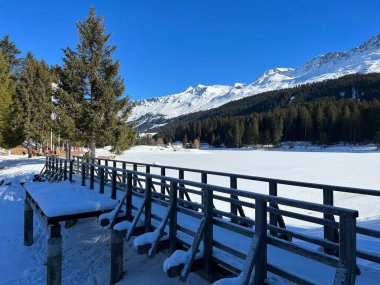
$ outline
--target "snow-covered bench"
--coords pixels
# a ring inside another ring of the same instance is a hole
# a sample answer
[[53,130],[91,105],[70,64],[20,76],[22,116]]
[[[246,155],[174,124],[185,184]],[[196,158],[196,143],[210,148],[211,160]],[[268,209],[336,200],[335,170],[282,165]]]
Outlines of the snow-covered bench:
[[22,184],[26,191],[24,214],[24,243],[27,247],[33,244],[33,212],[38,216],[47,229],[48,238],[47,255],[47,284],[61,284],[62,254],[62,242],[60,221],[62,222],[98,216],[102,213],[110,211],[118,204],[118,200],[113,199],[106,195],[77,184],[73,184],[68,181],[53,184],[48,182],[36,183],[33,182]]

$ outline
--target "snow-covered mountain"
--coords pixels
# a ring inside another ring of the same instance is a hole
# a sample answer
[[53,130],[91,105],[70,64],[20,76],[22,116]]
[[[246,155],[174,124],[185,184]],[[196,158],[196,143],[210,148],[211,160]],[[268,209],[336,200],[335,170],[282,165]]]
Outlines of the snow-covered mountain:
[[212,86],[199,85],[195,87],[189,87],[183,92],[166,96],[136,101],[136,105],[128,121],[135,121],[137,127],[141,130],[146,130],[156,126],[165,125],[168,120],[182,115],[215,108],[232,101],[267,91],[276,90],[291,87],[302,84],[338,78],[348,74],[380,72],[380,34],[357,47],[345,52],[333,52],[318,56],[307,62],[303,66],[296,68],[276,68],[268,70],[252,82],[248,84],[237,83],[233,86],[219,85],[210,85]]

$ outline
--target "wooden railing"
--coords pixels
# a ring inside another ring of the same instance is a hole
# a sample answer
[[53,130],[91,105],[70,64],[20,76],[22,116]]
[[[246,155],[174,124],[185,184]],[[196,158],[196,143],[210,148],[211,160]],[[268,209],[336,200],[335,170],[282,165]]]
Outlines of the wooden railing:
[[[178,179],[185,179],[191,173],[196,173],[200,174],[200,182],[205,183],[213,177],[224,177],[230,180],[229,188],[236,189],[245,181],[255,181],[268,183],[268,194],[272,196],[279,196],[278,188],[284,185],[304,188],[304,191],[320,191],[323,205],[330,206],[334,206],[334,194],[339,193],[346,193],[371,196],[378,200],[380,205],[380,191],[378,190],[355,188],[304,182],[245,175],[212,171],[159,165],[118,160],[96,158],[93,162],[98,164],[126,169],[127,167],[131,168],[135,171],[144,167],[148,174],[155,168],[164,177],[168,170],[178,171]],[[278,209],[276,205],[269,205],[274,208],[270,214],[270,225],[274,226],[277,225],[282,228],[286,229],[282,216],[292,217],[296,217],[297,213],[288,213],[284,210]],[[324,238],[332,242],[336,242],[338,237],[337,226],[333,215],[325,214],[324,218],[331,221],[331,224],[336,224],[333,229],[324,224]],[[357,257],[380,264],[380,254],[372,253],[358,248]],[[360,226],[356,228],[356,234],[370,237],[376,239],[380,239],[380,231]],[[246,215],[243,207],[234,203],[230,203],[230,212],[234,215],[244,218]],[[76,166],[83,158],[83,157],[75,156],[74,158]],[[333,253],[330,248],[324,247],[325,253]],[[165,193],[165,188],[161,186],[161,193]],[[238,219],[231,222],[244,221],[244,219]],[[289,238],[288,235],[281,234],[282,237]],[[235,201],[238,197],[231,196]],[[189,194],[185,197],[190,199]],[[271,231],[272,235],[275,232]],[[134,185],[136,186],[136,180]]]
[[[295,282],[311,283],[294,272],[289,272],[272,264],[268,264],[266,254],[267,244],[337,268],[335,280],[346,280],[341,284],[354,284],[356,273],[356,255],[378,262],[378,257],[356,251],[356,233],[364,234],[356,228],[357,211],[326,205],[283,198],[275,195],[277,185],[281,184],[323,189],[324,193],[332,193],[336,191],[356,191],[366,195],[375,193],[380,194],[375,191],[272,179],[233,174],[119,161],[96,159],[91,163],[86,163],[76,156],[75,161],[56,158],[47,158],[45,167],[47,179],[67,179],[71,181],[79,179],[84,187],[88,183],[90,189],[97,187],[100,193],[105,193],[105,188],[109,189],[112,198],[116,200],[118,191],[126,192],[125,215],[126,219],[132,219],[136,227],[134,211],[141,214],[144,207],[144,227],[146,232],[150,231],[155,224],[162,222],[163,218],[151,212],[152,203],[170,209],[169,236],[169,247],[172,253],[180,244],[186,248],[191,248],[191,243],[178,236],[178,231],[196,238],[198,230],[184,226],[177,218],[178,213],[182,213],[202,224],[203,219],[206,223],[202,231],[203,249],[202,262],[196,262],[198,267],[200,263],[208,275],[213,267],[216,263],[236,274],[240,273],[242,269],[218,256],[217,252],[221,251],[244,263],[249,262],[246,251],[222,242],[213,234],[216,227],[245,238],[253,238],[256,252],[254,260],[257,284],[262,284],[268,271]],[[309,222],[324,227],[324,239],[286,228],[279,222],[282,216]],[[269,182],[270,196],[237,189],[237,179],[255,180]],[[224,187],[207,184],[207,175],[217,175],[231,178],[231,187]],[[202,182],[185,180],[183,175],[187,172],[201,173]],[[322,217],[291,210],[281,210],[280,205],[296,210],[306,210],[320,213]],[[179,178],[165,176],[165,169],[179,170]],[[143,209],[132,204],[132,196],[142,200]],[[311,247],[301,246],[291,241],[291,237],[307,243]],[[254,218],[244,215],[244,209],[255,210]],[[152,166],[160,168],[160,174],[150,174]],[[378,232],[366,229],[366,234],[377,237]],[[325,250],[325,254],[316,250],[321,245]],[[145,167],[145,172],[137,171],[140,165]],[[133,169],[127,169],[128,163]],[[269,214],[269,224],[266,218]],[[271,235],[266,235],[268,229]],[[286,236],[286,240],[279,238]],[[338,238],[332,238],[334,234]]]

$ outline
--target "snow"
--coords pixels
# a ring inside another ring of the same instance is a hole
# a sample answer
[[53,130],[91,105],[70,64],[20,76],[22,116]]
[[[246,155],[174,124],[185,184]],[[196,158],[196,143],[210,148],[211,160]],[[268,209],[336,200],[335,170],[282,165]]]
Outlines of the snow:
[[53,217],[97,211],[111,210],[117,205],[118,201],[112,199],[105,194],[101,194],[95,190],[91,190],[87,187],[83,187],[76,183],[73,184],[68,181],[57,183],[42,182],[40,183],[26,182],[25,187],[29,193],[47,217]]
[[166,96],[141,100],[136,102],[136,106],[132,111],[129,121],[136,121],[136,126],[141,126],[142,130],[146,130],[154,126],[161,126],[166,124],[168,120],[182,115],[215,108],[232,101],[268,91],[277,90],[292,87],[303,84],[338,78],[346,75],[360,73],[362,74],[374,72],[380,72],[380,34],[370,39],[365,43],[346,52],[333,52],[318,56],[307,62],[303,66],[296,68],[274,68],[267,71],[261,75],[251,83],[244,85],[238,82],[234,86],[218,85],[205,86],[200,84],[196,88],[190,87],[182,92]]
[[[182,149],[175,151],[171,148],[147,146],[136,147],[115,158],[131,161],[205,169],[268,177],[373,189],[380,189],[378,174],[380,167],[380,152],[376,151],[374,146],[336,146],[330,149],[325,149],[297,144],[291,149],[282,146],[279,150],[226,149],[212,149],[202,150]],[[44,158],[28,159],[22,156],[0,157],[0,182],[3,178],[8,185],[0,185],[0,284],[45,284],[46,258],[46,233],[40,221],[36,217],[34,223],[34,235],[35,243],[30,247],[23,246],[23,234],[22,227],[25,192],[19,184],[21,180],[29,181],[43,168]],[[74,227],[67,229],[62,228],[63,248],[63,284],[104,284],[109,282],[110,234],[100,227],[96,219],[92,218],[79,221]],[[127,271],[124,278],[119,284],[178,284],[178,279],[168,278],[162,268],[166,257],[159,252],[153,260],[135,253],[133,241],[124,244],[124,265]],[[379,197],[363,196],[352,194],[337,193],[334,197],[337,205],[359,210],[358,225],[380,231]],[[318,266],[306,259],[269,247],[268,252],[269,261],[275,265],[285,266],[301,275],[307,275],[326,282],[330,281],[334,272],[330,267]],[[300,200],[322,202],[322,191],[288,186],[279,186],[279,195]],[[225,229],[215,226],[214,230],[219,242],[235,248],[242,253],[247,252],[251,240],[246,237],[236,237],[231,234],[225,234]],[[357,259],[363,273],[358,278],[357,284],[375,284],[380,276],[380,264]],[[309,236],[321,236],[321,228],[291,219],[285,220],[287,227]],[[378,239],[358,235],[358,248],[375,253],[379,253],[380,244]],[[238,188],[268,194],[268,185],[264,183],[243,181],[239,181]],[[195,232],[200,224],[191,219],[186,220],[179,212],[180,225]],[[215,255],[220,258],[232,260],[238,268],[242,266],[242,262],[219,250],[215,250]],[[208,183],[221,185],[228,183],[227,179],[210,175]],[[207,284],[203,280],[191,273],[186,284]],[[269,274],[269,284],[284,284],[284,280]],[[186,173],[184,178],[200,181],[200,175]],[[160,209],[153,205],[153,214],[162,216],[166,208]],[[180,233],[180,238],[191,243],[191,236]],[[167,171],[167,175],[178,176],[178,171]],[[97,151],[103,155],[109,155],[108,149]],[[152,167],[151,173],[159,173],[159,169]],[[65,191],[91,191],[85,189]],[[179,261],[173,258],[170,265]],[[53,183],[57,187],[64,183]],[[254,215],[248,211],[247,216]]]

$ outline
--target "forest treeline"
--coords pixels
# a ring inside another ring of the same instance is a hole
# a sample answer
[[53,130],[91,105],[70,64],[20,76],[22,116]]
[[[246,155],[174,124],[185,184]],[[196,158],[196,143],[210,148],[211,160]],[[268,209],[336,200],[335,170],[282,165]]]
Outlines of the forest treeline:
[[332,79],[314,83],[309,83],[290,88],[265,92],[227,103],[219,107],[182,116],[175,119],[164,127],[167,129],[173,127],[179,122],[187,122],[209,118],[218,116],[222,117],[231,116],[248,115],[257,112],[264,112],[272,110],[276,108],[282,108],[292,104],[296,104],[330,98],[340,99],[345,98],[350,98],[369,101],[376,98],[380,99],[380,73],[372,73],[368,74],[357,74],[347,75],[336,79]]
[[50,141],[51,131],[54,135],[53,144],[57,145],[57,138],[61,137],[61,142],[67,140],[90,147],[94,156],[96,146],[112,145],[114,152],[121,152],[134,144],[135,136],[134,127],[126,122],[131,109],[129,99],[124,93],[125,88],[123,80],[119,74],[119,61],[112,58],[117,46],[109,44],[110,34],[106,34],[102,16],[95,16],[95,11],[92,7],[88,17],[76,25],[79,36],[78,44],[73,48],[68,47],[63,49],[62,65],[49,66],[44,60],[39,60],[29,51],[23,58],[21,52],[7,34],[0,41],[0,147],[9,148],[23,144],[34,147],[42,147],[51,148]]
[[197,139],[215,146],[240,147],[245,145],[270,144],[277,144],[283,141],[308,141],[319,144],[327,144],[341,142],[355,143],[374,142],[380,145],[380,99],[374,99],[369,101],[354,99],[339,99],[329,98],[306,103],[293,104],[267,112],[258,112],[243,116],[218,116],[190,122],[180,122],[176,126],[157,135],[167,141],[181,141],[185,143]]

